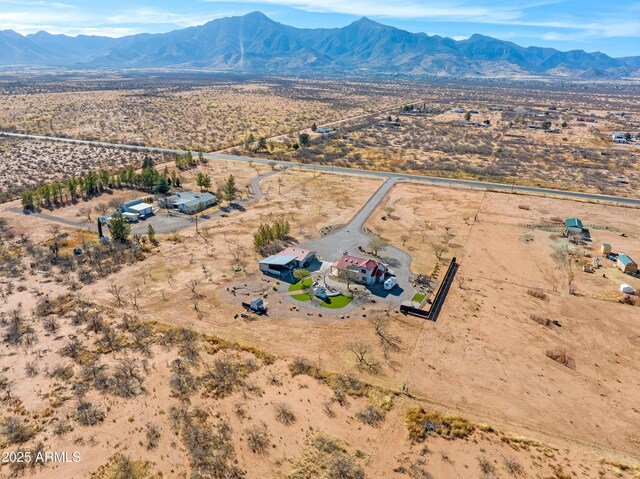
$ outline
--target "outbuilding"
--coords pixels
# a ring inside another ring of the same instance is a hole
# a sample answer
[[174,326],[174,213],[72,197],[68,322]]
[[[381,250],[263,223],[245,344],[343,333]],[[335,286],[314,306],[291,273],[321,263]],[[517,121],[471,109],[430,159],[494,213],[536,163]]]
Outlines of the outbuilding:
[[580,235],[584,234],[584,228],[583,224],[581,220],[577,218],[567,218],[565,221],[565,236]]
[[620,254],[617,259],[617,263],[616,264],[619,269],[625,273],[630,274],[634,274],[638,272],[638,267],[636,263],[628,256],[624,254]]
[[294,247],[289,247],[279,253],[279,255],[284,256],[296,256],[296,262],[295,267],[300,268],[305,268],[309,266],[316,260],[317,254],[315,251],[307,250],[302,248]]
[[612,247],[611,245],[607,243],[603,243],[601,246],[601,254],[605,255],[611,253],[612,251]]
[[153,215],[153,205],[146,203],[142,202],[128,207],[124,213],[128,213],[135,214],[142,218]]
[[259,268],[261,272],[283,277],[289,275],[296,266],[297,261],[297,257],[292,255],[284,256],[286,255],[272,255],[266,258],[265,258],[259,262]]
[[141,199],[137,199],[127,202],[123,203],[120,209],[120,213],[131,213],[143,218],[149,216],[153,215],[153,206],[145,202]]

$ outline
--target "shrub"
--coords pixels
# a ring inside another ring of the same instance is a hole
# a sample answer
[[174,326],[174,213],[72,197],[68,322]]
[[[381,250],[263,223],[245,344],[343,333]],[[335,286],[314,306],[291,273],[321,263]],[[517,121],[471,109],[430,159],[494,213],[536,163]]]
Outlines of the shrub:
[[27,441],[33,437],[35,433],[32,427],[28,426],[18,417],[15,416],[5,419],[2,425],[2,433],[9,444],[21,444]]
[[245,431],[247,435],[247,439],[250,450],[255,453],[264,454],[267,452],[270,442],[266,424],[264,422],[260,424],[252,426]]
[[475,429],[475,425],[465,419],[458,417],[445,415],[435,412],[427,412],[423,407],[413,407],[408,409],[405,415],[405,423],[408,429],[410,439],[414,441],[422,441],[426,439],[431,435],[438,435],[447,439],[451,439],[464,438],[470,435]]
[[276,419],[283,424],[289,426],[296,422],[296,418],[295,414],[289,405],[283,402],[280,402],[274,406],[275,409]]
[[105,417],[105,414],[100,407],[94,405],[87,401],[80,401],[76,409],[76,419],[79,423],[83,425],[92,426],[97,424],[103,421]]
[[109,459],[106,465],[102,467],[98,474],[94,476],[97,479],[159,479],[160,475],[154,474],[151,470],[151,465],[148,461],[136,460],[118,453]]
[[293,377],[302,374],[312,376],[312,371],[313,373],[314,368],[311,363],[304,358],[300,357],[296,357],[289,365],[289,369]]
[[514,476],[518,476],[523,475],[524,469],[520,463],[514,458],[504,458],[504,466],[508,473]]
[[377,408],[370,404],[365,407],[365,409],[357,413],[356,413],[355,417],[359,420],[365,424],[374,426],[377,425],[383,421],[385,417],[385,413]]
[[161,430],[157,425],[149,423],[151,424],[147,424],[146,436],[147,442],[147,449],[153,449],[157,448],[161,435]]
[[222,398],[228,396],[237,388],[244,385],[246,377],[252,372],[256,370],[257,366],[254,361],[240,359],[226,356],[215,359],[213,366],[208,368],[207,372],[202,376],[202,383],[205,389],[205,395],[209,397],[218,398]]
[[495,476],[495,468],[487,459],[483,457],[479,457],[478,460],[481,471],[484,478],[490,478]]
[[331,461],[327,472],[327,479],[364,479],[365,476],[364,471],[359,465],[357,465],[353,459],[347,456],[338,456]]

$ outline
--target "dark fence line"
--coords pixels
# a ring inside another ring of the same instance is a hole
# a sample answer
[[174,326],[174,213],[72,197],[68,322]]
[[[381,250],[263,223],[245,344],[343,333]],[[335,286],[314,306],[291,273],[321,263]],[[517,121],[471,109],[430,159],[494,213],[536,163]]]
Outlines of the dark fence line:
[[400,305],[400,311],[404,314],[408,314],[418,316],[435,322],[439,315],[451,285],[459,266],[454,256],[451,262],[436,294],[432,303],[431,307],[428,311],[410,306],[406,305]]
[[408,314],[422,317],[426,319],[430,319],[429,316],[429,311],[412,307],[412,306],[405,305],[401,305],[400,308],[400,312],[404,314]]

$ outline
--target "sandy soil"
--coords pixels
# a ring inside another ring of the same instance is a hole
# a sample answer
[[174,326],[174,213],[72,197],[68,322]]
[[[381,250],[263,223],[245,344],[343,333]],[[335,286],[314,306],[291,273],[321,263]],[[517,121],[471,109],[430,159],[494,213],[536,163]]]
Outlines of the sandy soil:
[[[505,478],[505,460],[514,457],[531,477],[565,477],[573,471],[578,477],[633,477],[636,471],[599,463],[602,458],[634,464],[640,457],[638,395],[638,307],[619,304],[617,290],[622,277],[608,264],[595,275],[583,273],[579,263],[584,247],[568,245],[549,224],[555,218],[580,217],[591,232],[594,247],[585,249],[596,255],[599,242],[610,241],[615,249],[640,258],[640,210],[541,198],[400,184],[372,216],[369,225],[401,249],[405,233],[417,270],[429,271],[436,263],[435,252],[423,243],[442,240],[448,226],[453,233],[447,258],[455,252],[462,266],[437,324],[402,316],[377,303],[360,306],[346,318],[280,309],[281,314],[252,321],[233,317],[241,312],[238,299],[231,301],[227,288],[233,284],[269,293],[275,284],[256,273],[258,256],[251,247],[252,235],[260,223],[285,216],[296,239],[313,238],[321,227],[347,222],[379,185],[376,180],[286,170],[264,180],[264,196],[253,205],[179,234],[159,236],[160,245],[146,251],[143,260],[126,265],[120,271],[81,288],[77,296],[104,309],[103,316],[132,344],[134,332],[120,325],[124,314],[186,327],[264,350],[280,358],[271,366],[258,359],[259,366],[231,396],[217,401],[193,395],[190,410],[200,405],[210,413],[207,424],[216,425],[219,416],[229,418],[236,456],[247,477],[287,477],[308,454],[305,437],[321,429],[341,438],[348,455],[372,477],[413,477],[393,470],[415,464],[437,477],[481,477],[488,461]],[[43,319],[31,316],[34,305],[48,294],[52,299],[66,291],[61,278],[43,276],[26,269],[22,277],[3,279],[5,321],[18,304],[37,334],[37,344],[17,347],[1,344],[6,376],[15,384],[12,394],[21,400],[6,411],[28,418],[48,447],[81,451],[85,460],[79,465],[51,466],[38,472],[39,477],[88,477],[116,451],[150,462],[149,468],[171,478],[187,472],[189,457],[182,434],[174,435],[168,408],[181,402],[170,396],[170,362],[181,353],[178,346],[151,345],[144,382],[146,394],[126,399],[90,388],[85,397],[106,409],[106,420],[96,427],[79,426],[72,417],[77,403],[69,381],[61,379],[56,364],[72,365],[75,379],[81,377],[81,365],[58,354],[73,333],[99,354],[111,373],[124,357],[146,358],[130,345],[116,352],[104,352],[102,336],[72,323],[76,307],[62,313],[55,335],[43,330]],[[298,355],[323,369],[357,377],[386,391],[397,392],[405,387],[415,400],[398,396],[384,423],[377,428],[361,424],[355,417],[368,401],[363,397],[349,399],[349,408],[333,406],[336,416],[325,420],[324,404],[334,393],[331,388],[305,376],[289,377],[286,366]],[[434,437],[425,444],[410,444],[403,422],[404,411],[415,401],[432,409],[448,411],[493,426],[505,433],[480,432],[466,440],[446,441]],[[47,241],[48,222],[4,212],[3,217],[15,230],[15,238],[3,240],[5,246],[19,242],[21,232],[32,232],[34,240]],[[263,457],[247,451],[243,430],[259,420],[265,421],[274,447]],[[388,317],[388,329],[400,348],[385,352],[370,320],[376,316]],[[234,172],[243,184],[258,173],[250,167],[210,165],[217,178]],[[380,364],[378,373],[360,368],[352,350],[354,341],[365,343],[369,359]],[[287,401],[298,419],[294,426],[284,426],[274,418],[274,403]],[[140,287],[137,309],[127,294],[119,308],[108,290],[111,283],[122,285],[128,294]],[[194,371],[202,375],[220,354],[250,354],[233,350],[204,352]],[[145,436],[148,421],[158,424],[162,431],[159,448],[147,451]],[[573,370],[546,357],[546,350],[564,348],[576,366]],[[59,438],[51,434],[57,418],[70,422],[75,429]],[[504,434],[522,435],[549,444],[552,449],[521,442],[503,439]],[[40,357],[38,381],[26,377],[26,362]],[[561,327],[540,325],[531,315],[560,321]],[[249,412],[242,421],[233,410],[238,402]],[[393,218],[381,220],[386,205],[394,205]],[[538,299],[526,291],[542,287],[546,298]],[[240,247],[239,263],[232,259]]]

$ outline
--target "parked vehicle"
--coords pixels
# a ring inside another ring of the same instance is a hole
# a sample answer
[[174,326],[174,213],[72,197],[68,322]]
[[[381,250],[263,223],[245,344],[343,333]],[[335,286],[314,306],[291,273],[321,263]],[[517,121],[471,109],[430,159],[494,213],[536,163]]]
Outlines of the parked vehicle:
[[385,290],[390,290],[394,288],[397,284],[397,277],[393,276],[392,276],[385,280],[385,281],[383,285]]

